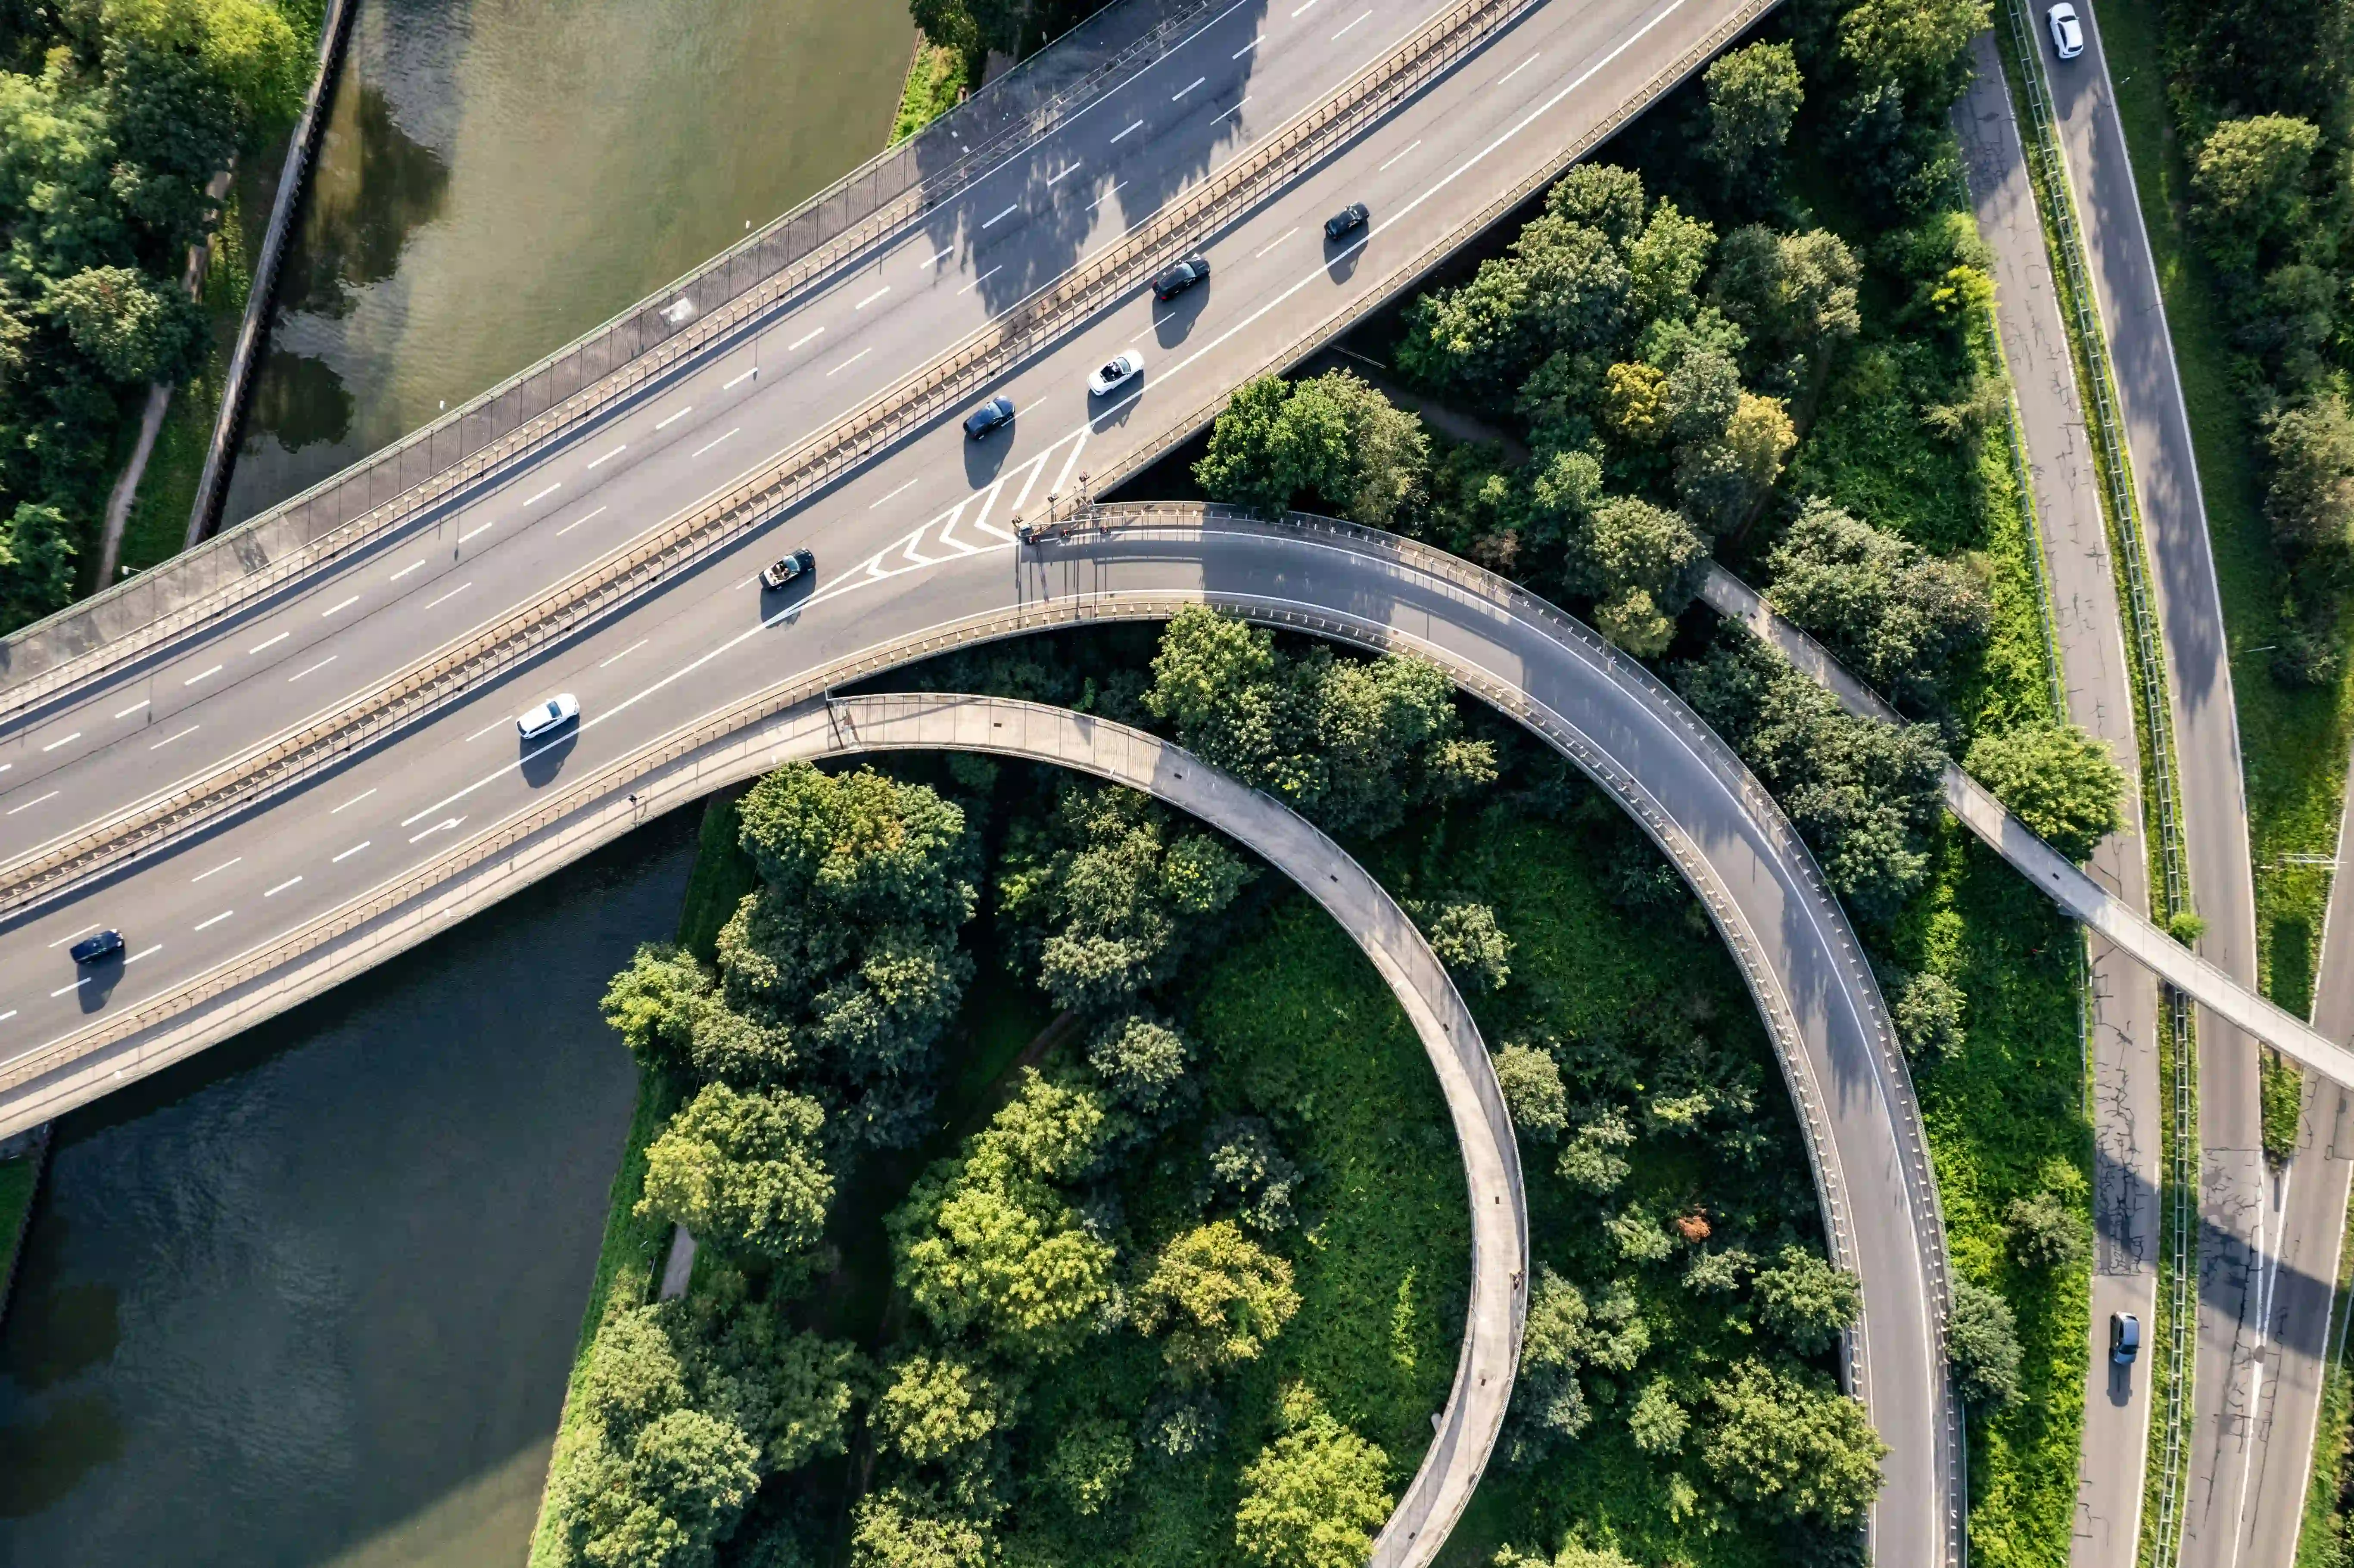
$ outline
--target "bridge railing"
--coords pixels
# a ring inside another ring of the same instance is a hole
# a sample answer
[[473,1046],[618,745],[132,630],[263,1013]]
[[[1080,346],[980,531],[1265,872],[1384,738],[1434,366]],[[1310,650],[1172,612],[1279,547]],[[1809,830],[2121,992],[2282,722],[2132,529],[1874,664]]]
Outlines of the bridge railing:
[[57,685],[131,657],[188,627],[259,596],[399,524],[457,490],[493,477],[514,460],[817,278],[949,200],[1065,116],[1139,72],[1204,24],[1217,0],[1123,0],[1101,11],[921,132],[874,157],[779,218],[600,325],[370,457],[157,567],[0,640],[0,717],[38,700]]

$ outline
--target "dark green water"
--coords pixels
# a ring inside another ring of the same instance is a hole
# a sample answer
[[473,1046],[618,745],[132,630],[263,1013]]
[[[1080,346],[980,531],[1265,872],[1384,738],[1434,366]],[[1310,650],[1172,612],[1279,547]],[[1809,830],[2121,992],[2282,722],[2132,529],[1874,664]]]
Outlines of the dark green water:
[[519,1565],[531,1526],[634,1089],[632,1065],[594,1003],[637,941],[673,930],[694,843],[690,813],[657,824],[346,988],[64,1121],[0,1349],[0,1562],[22,1568],[203,1566]]

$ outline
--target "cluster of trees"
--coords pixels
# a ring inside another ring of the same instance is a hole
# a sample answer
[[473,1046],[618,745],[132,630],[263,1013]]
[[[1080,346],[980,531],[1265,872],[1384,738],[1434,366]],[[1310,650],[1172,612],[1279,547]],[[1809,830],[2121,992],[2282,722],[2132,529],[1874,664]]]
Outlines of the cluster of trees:
[[2342,387],[2354,219],[2354,185],[2349,183],[2349,14],[2338,4],[2264,5],[2243,0],[2193,5],[2176,0],[2165,8],[2171,103],[2192,162],[2190,222],[2217,273],[2217,300],[2231,325],[2240,379],[2258,426],[2268,480],[2264,507],[2278,560],[2283,616],[2271,669],[2286,684],[2329,684],[2343,666],[2342,604],[2354,576],[2354,419]]
[[176,381],[202,360],[203,319],[181,284],[186,254],[217,219],[205,188],[261,122],[290,116],[299,105],[311,65],[303,40],[316,30],[316,6],[257,0],[105,0],[89,5],[12,6],[0,21],[0,230],[8,238],[0,266],[0,632],[47,614],[74,596],[78,563],[110,488],[119,434],[149,381]]

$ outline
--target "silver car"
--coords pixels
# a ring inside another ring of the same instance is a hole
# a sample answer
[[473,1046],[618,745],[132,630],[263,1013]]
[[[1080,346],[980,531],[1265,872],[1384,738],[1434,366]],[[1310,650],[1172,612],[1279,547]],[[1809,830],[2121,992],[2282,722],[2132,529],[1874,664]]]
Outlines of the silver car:
[[516,717],[515,723],[520,738],[527,742],[552,733],[578,718],[580,711],[578,698],[570,694],[561,694],[535,705]]

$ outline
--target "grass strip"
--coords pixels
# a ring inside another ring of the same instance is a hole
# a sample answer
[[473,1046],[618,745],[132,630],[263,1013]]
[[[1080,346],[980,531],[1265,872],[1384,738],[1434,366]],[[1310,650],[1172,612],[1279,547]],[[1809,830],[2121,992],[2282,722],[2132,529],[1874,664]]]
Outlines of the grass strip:
[[971,84],[972,70],[963,52],[950,47],[936,44],[919,34],[888,142],[893,146],[911,136],[960,103]]

